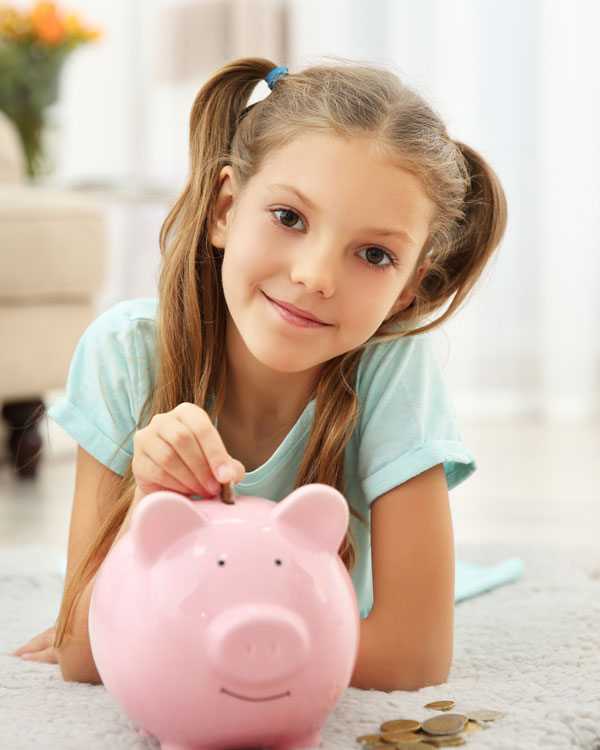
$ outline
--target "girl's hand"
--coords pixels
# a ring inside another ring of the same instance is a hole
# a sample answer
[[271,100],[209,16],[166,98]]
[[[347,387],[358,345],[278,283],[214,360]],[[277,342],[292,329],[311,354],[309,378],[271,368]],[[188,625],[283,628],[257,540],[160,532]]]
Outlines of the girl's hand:
[[179,405],[167,413],[155,415],[147,426],[134,435],[134,453],[131,468],[142,496],[160,490],[170,490],[189,495],[215,496],[221,491],[221,485],[233,480],[237,482],[241,481],[245,473],[243,464],[229,456],[221,438],[206,412],[198,406],[187,402]]
[[57,653],[53,646],[55,631],[55,626],[52,626],[42,633],[35,637],[26,644],[15,651],[10,655],[14,656],[18,656],[28,661],[34,661],[48,663],[58,664],[58,660]]

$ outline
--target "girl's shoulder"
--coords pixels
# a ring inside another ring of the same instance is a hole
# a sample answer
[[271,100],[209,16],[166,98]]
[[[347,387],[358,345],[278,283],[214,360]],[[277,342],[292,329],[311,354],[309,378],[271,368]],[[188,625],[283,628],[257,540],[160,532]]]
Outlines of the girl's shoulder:
[[100,314],[94,322],[97,326],[116,327],[121,327],[133,326],[138,321],[147,321],[154,323],[156,317],[158,304],[157,298],[139,298],[137,299],[125,300],[117,303]]
[[154,298],[141,298],[119,302],[97,316],[82,334],[71,365],[71,372],[75,373],[83,369],[101,368],[104,372],[111,372],[116,377],[142,366],[148,366],[155,361],[155,322],[158,303]]
[[118,302],[97,316],[87,329],[84,337],[99,342],[117,341],[123,345],[130,345],[137,340],[144,341],[149,345],[153,337],[158,301],[154,298],[141,298]]

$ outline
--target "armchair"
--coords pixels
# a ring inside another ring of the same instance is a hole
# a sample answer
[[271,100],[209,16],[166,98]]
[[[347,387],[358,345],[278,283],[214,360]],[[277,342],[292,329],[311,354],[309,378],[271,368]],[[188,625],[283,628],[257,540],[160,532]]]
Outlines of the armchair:
[[64,388],[72,355],[82,333],[96,315],[93,296],[100,291],[104,283],[106,259],[106,229],[103,211],[93,200],[58,189],[36,186],[26,181],[22,147],[14,124],[0,111],[0,401],[3,417],[9,425],[8,454],[19,477],[34,477],[42,443],[36,425],[44,413],[44,392]]

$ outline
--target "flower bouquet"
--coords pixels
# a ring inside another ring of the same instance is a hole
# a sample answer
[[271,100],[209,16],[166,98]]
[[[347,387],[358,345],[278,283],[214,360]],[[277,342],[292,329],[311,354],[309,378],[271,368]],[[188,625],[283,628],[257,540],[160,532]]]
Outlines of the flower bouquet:
[[31,11],[25,12],[0,3],[0,108],[16,125],[24,147],[28,176],[44,174],[47,166],[44,159],[42,137],[46,120],[45,111],[58,97],[60,71],[67,56],[79,45],[100,38],[97,30],[83,27],[75,14],[62,14],[53,2],[37,2]]

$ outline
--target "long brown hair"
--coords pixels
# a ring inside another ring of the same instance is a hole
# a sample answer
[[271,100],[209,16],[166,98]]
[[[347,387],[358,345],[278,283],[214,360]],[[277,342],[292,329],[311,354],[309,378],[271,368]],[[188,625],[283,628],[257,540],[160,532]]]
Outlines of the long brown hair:
[[[387,70],[344,62],[315,66],[280,79],[268,97],[248,107],[247,102],[255,87],[277,65],[263,58],[247,58],[228,63],[203,86],[193,104],[190,121],[190,169],[187,184],[164,222],[159,239],[163,260],[158,292],[159,300],[156,329],[157,367],[155,387],[138,419],[138,430],[155,414],[166,413],[185,400],[206,409],[214,421],[224,401],[226,378],[225,337],[226,305],[220,280],[222,251],[210,245],[209,236],[222,166],[232,165],[240,189],[260,168],[266,156],[306,132],[325,132],[347,137],[365,135],[394,160],[419,176],[436,209],[417,267],[426,260],[427,268],[412,305],[383,323],[374,336],[363,345],[326,363],[313,395],[316,400],[314,417],[295,487],[314,481],[329,484],[344,492],[344,450],[357,420],[358,405],[353,381],[362,353],[367,345],[428,330],[446,320],[462,304],[503,236],[506,222],[506,203],[500,182],[485,160],[468,146],[451,140],[443,123],[423,99]],[[66,586],[56,627],[55,647],[61,644],[76,598],[98,569],[113,542],[133,500],[136,484],[130,465],[121,482],[115,502],[91,546]],[[350,528],[338,553],[351,573],[357,558],[356,539]],[[350,511],[362,524],[369,525],[352,507]]]

